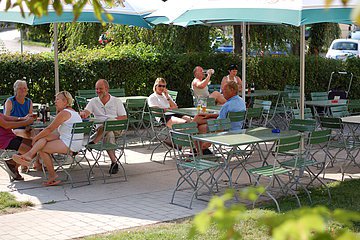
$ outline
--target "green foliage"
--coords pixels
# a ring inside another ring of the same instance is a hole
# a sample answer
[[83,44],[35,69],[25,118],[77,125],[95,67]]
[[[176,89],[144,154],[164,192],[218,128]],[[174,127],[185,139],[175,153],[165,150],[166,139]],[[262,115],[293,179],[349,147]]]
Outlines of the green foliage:
[[[80,47],[73,51],[64,52],[59,54],[60,90],[68,90],[73,94],[79,89],[93,89],[96,81],[101,78],[107,79],[112,88],[125,88],[127,95],[143,95],[147,96],[152,93],[152,85],[157,77],[163,77],[167,80],[169,89],[179,91],[178,105],[183,106],[192,106],[192,98],[189,89],[193,76],[192,70],[198,65],[208,68],[215,68],[215,73],[212,78],[212,83],[220,84],[222,77],[228,74],[227,69],[230,64],[235,63],[241,66],[241,59],[239,55],[207,52],[181,54],[165,53],[150,45],[142,43],[136,45],[108,46],[90,50],[84,47]],[[52,100],[54,95],[54,62],[52,53],[45,53],[41,54],[0,54],[0,94],[13,94],[12,85],[17,79],[21,79],[25,76],[29,82],[30,96],[35,102],[44,102]],[[299,85],[299,57],[279,57],[275,58],[269,57],[247,58],[247,81],[255,83],[257,89],[283,89],[286,84]],[[349,71],[354,73],[354,79],[349,98],[360,98],[360,90],[357,78],[360,74],[360,59],[351,59],[346,62],[309,56],[306,59],[306,78],[305,90],[308,97],[312,91],[323,91],[327,89],[329,78],[332,71]]]
[[33,203],[29,202],[30,201],[21,202],[16,200],[15,196],[10,193],[6,192],[0,192],[0,212],[4,212],[9,208],[19,208],[29,206],[33,206]]
[[24,35],[24,39],[33,41],[37,42],[50,43],[51,36],[50,33],[50,26],[51,25],[47,24],[36,26],[31,26],[23,24],[17,24],[17,28],[19,29],[19,28],[23,29],[25,33]]
[[311,26],[310,35],[309,50],[310,54],[318,55],[322,50],[323,47],[328,46],[329,46],[332,40],[340,37],[341,32],[338,24],[330,23],[318,23]]
[[109,36],[112,40],[112,44],[118,46],[126,44],[132,44],[143,43],[154,46],[163,52],[179,53],[198,52],[208,52],[210,49],[210,40],[209,36],[211,28],[204,26],[193,26],[185,28],[179,26],[159,25],[154,27],[154,29],[146,29],[138,27],[132,27],[114,24],[110,24],[109,29],[108,27]]
[[[360,222],[360,213],[356,212],[339,209],[332,211],[322,205],[314,208],[302,208],[291,211],[284,214],[277,214],[272,216],[264,215],[259,218],[258,223],[260,225],[266,226],[270,231],[273,240],[285,240],[289,239],[296,240],[311,239],[315,240],[326,239],[348,239],[346,240],[358,239],[358,235],[348,229],[353,228],[353,222]],[[235,226],[247,217],[245,207],[241,204],[231,204],[230,207],[226,207],[226,203],[233,199],[234,195],[233,191],[229,191],[220,197],[216,196],[211,199],[206,209],[194,217],[193,226],[189,233],[190,238],[194,238],[197,234],[205,234],[211,226],[215,226],[222,234],[221,239],[242,239],[242,229]],[[265,189],[261,188],[251,188],[244,190],[241,194],[243,198],[254,201],[258,195],[262,193]],[[335,222],[338,226],[337,228],[333,227]]]

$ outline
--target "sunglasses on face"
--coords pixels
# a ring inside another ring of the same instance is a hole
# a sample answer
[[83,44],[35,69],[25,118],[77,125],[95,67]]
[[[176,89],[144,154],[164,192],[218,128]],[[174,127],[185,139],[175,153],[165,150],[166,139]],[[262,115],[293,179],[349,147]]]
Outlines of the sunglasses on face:
[[165,85],[156,85],[161,88],[165,88],[167,86]]

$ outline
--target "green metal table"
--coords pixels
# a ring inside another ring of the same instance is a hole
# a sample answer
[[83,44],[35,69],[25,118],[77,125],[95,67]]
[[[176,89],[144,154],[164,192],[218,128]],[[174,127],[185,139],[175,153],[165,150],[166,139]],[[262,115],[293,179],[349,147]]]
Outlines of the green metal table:
[[319,115],[316,109],[318,107],[323,107],[324,109],[325,115],[330,116],[330,107],[339,106],[343,106],[347,104],[347,100],[341,99],[336,101],[332,100],[312,101],[305,101],[305,105],[313,107],[314,111],[314,112],[318,117]]
[[[214,133],[200,134],[192,136],[194,140],[204,142],[211,143],[217,146],[216,148],[223,157],[225,162],[223,170],[221,174],[224,173],[228,176],[229,182],[229,186],[232,187],[232,171],[230,168],[230,161],[232,157],[239,153],[238,147],[246,145],[250,147],[252,152],[256,150],[259,152],[261,160],[265,163],[274,146],[274,144],[267,151],[266,155],[259,144],[269,142],[274,142],[279,139],[286,137],[294,136],[300,134],[296,131],[282,131],[279,133],[272,133],[272,129],[262,127],[253,128],[244,130],[224,132]],[[230,150],[224,150],[224,147],[230,148]],[[240,165],[244,168],[244,164],[241,163],[236,166]]]
[[282,91],[272,90],[254,90],[256,91],[249,93],[251,94],[247,93],[246,93],[245,97],[258,97],[271,96],[275,96],[280,95],[278,94]]
[[[168,110],[167,112],[181,115],[185,115],[193,117],[197,115],[198,113],[197,108],[193,107],[191,108],[181,108]],[[206,113],[213,114],[218,114],[221,107],[222,106],[212,106],[207,108]]]

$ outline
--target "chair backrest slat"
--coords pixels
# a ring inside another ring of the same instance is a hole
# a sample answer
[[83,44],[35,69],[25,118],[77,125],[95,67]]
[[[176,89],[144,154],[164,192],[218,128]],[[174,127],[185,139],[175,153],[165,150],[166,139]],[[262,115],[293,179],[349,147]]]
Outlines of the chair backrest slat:
[[342,122],[341,118],[325,117],[319,117],[320,121],[320,125],[322,128],[333,129],[338,129],[338,130],[342,129]]
[[326,92],[311,92],[311,100],[314,101],[319,101],[328,100],[328,93]]
[[241,122],[245,120],[245,116],[246,112],[244,111],[240,112],[228,112],[228,115],[227,116],[230,120],[230,122]]
[[198,132],[197,123],[193,122],[188,122],[190,123],[174,124],[172,126],[172,130],[178,132],[186,133],[191,134],[197,134]]
[[316,126],[316,121],[311,119],[292,119],[290,122],[289,126],[289,130],[296,130],[302,132],[311,132],[315,130]]
[[231,129],[231,124],[230,119],[226,118],[227,119],[217,119],[207,120],[208,132],[228,131]]
[[176,102],[178,94],[178,91],[168,90],[168,93],[172,99]]
[[314,144],[319,144],[329,142],[331,135],[331,129],[328,129],[324,130],[314,131],[310,133],[309,141],[308,143],[313,145]]
[[124,120],[109,120],[104,123],[104,132],[111,131],[118,131],[127,130],[128,128],[128,120],[126,119]]
[[115,89],[109,89],[110,96],[111,95],[115,97],[125,97],[125,89],[121,88],[117,88]]
[[347,105],[343,105],[345,106],[338,106],[330,107],[330,109],[332,117],[345,117],[350,115],[350,113],[349,113]]
[[300,147],[301,140],[301,136],[300,135],[298,136],[288,137],[279,139],[278,141],[277,150],[278,153],[285,153],[291,151],[298,150]]

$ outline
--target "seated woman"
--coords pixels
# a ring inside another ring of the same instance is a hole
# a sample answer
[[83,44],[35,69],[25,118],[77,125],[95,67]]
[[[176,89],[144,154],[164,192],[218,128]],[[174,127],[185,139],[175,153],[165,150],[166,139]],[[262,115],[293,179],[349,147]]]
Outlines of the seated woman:
[[216,91],[215,91],[210,94],[208,90],[208,85],[210,81],[210,79],[213,73],[213,69],[211,69],[207,70],[207,75],[205,79],[204,78],[204,71],[202,67],[198,66],[193,70],[194,78],[191,85],[194,92],[194,96],[197,97],[207,98],[210,97],[210,98],[214,98],[217,104],[219,105],[223,105],[226,101],[224,97],[220,92]]
[[238,84],[238,90],[240,94],[242,90],[242,80],[237,76],[238,70],[238,66],[235,64],[233,64],[229,66],[228,70],[229,74],[228,75],[223,77],[221,84],[221,87],[222,93],[226,83],[232,81],[236,82],[237,86]]
[[[57,114],[52,123],[33,138],[33,147],[26,153],[22,155],[13,155],[13,160],[22,165],[29,167],[31,161],[38,152],[41,159],[42,159],[48,171],[48,181],[43,183],[46,186],[51,186],[58,185],[61,181],[57,179],[57,175],[54,169],[51,154],[56,153],[61,153],[65,154],[68,152],[71,139],[72,124],[82,122],[80,115],[71,107],[73,104],[73,99],[70,93],[66,91],[62,91],[56,95],[55,103],[57,112]],[[73,139],[82,139],[73,141],[71,145],[71,152],[78,152],[82,147],[82,142],[83,134],[76,134]]]
[[[166,88],[166,83],[165,79],[161,78],[157,78],[154,84],[153,89],[154,93],[149,96],[147,100],[148,102],[149,107],[156,107],[167,110],[168,109],[174,109],[178,108],[177,104],[173,101],[173,99],[169,96],[168,91]],[[175,124],[184,123],[190,120],[192,120],[187,116],[185,116],[181,118],[178,117],[173,115],[165,115],[166,120],[166,124],[170,129],[173,124]]]

